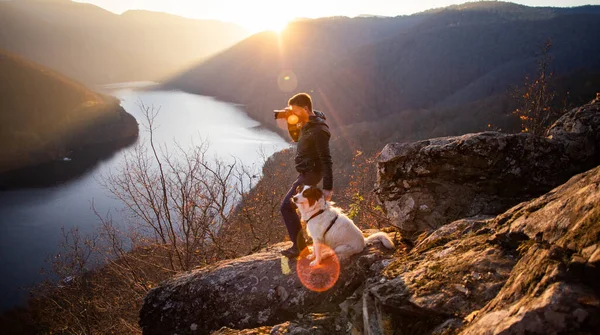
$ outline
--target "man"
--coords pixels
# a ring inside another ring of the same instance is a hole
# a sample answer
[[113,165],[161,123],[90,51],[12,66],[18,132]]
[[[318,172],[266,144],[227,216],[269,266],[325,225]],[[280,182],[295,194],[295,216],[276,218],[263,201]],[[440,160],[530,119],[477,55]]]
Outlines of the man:
[[284,198],[281,205],[281,211],[290,239],[293,243],[292,247],[281,252],[285,256],[289,258],[296,258],[306,246],[306,242],[302,233],[300,219],[296,212],[296,206],[291,200],[298,186],[305,185],[317,185],[323,178],[323,193],[326,200],[331,200],[333,190],[332,163],[329,147],[330,132],[323,113],[313,110],[311,97],[305,93],[301,93],[292,97],[288,102],[287,110],[298,118],[291,117],[294,122],[299,122],[301,129],[298,141],[295,159],[295,167],[299,175]]

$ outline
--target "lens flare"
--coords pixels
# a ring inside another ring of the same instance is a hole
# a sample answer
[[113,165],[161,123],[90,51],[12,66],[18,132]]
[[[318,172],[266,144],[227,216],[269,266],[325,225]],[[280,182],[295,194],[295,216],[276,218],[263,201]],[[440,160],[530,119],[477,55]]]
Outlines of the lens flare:
[[306,247],[302,252],[296,264],[296,268],[299,279],[306,288],[316,292],[323,292],[328,290],[334,286],[338,279],[340,274],[340,264],[338,259],[333,250],[326,245],[320,244],[319,246],[322,253],[330,253],[333,255],[323,260],[319,265],[312,267],[310,265],[311,260],[309,260],[305,257],[311,252]]
[[288,115],[287,121],[289,124],[294,125],[298,123],[299,119],[297,115],[293,114],[289,116]]
[[298,83],[298,79],[295,73],[291,70],[282,70],[279,74],[277,78],[277,83],[280,90],[284,92],[292,92],[297,89]]

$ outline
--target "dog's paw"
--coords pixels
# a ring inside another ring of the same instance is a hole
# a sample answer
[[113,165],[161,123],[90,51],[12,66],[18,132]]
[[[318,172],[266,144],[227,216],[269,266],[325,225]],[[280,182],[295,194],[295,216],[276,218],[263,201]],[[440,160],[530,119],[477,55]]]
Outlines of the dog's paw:
[[315,258],[315,254],[313,253],[309,254],[305,257],[309,260],[314,260]]
[[310,264],[310,267],[314,267],[319,265],[319,262],[317,260],[313,260]]

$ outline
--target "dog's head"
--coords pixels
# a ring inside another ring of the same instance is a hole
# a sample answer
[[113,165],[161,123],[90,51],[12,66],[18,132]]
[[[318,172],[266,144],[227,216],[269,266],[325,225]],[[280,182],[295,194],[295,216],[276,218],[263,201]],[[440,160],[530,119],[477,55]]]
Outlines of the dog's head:
[[311,186],[307,185],[308,186],[299,186],[296,190],[297,194],[292,197],[292,201],[299,206],[305,206],[309,208],[314,206],[317,201],[323,197],[323,193],[321,189],[315,186]]

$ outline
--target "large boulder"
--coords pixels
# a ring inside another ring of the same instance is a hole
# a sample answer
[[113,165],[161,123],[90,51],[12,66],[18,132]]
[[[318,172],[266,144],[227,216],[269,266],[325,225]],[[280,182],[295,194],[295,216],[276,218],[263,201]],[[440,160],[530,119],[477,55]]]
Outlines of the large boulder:
[[382,151],[378,160],[378,185],[376,191],[385,211],[392,222],[407,237],[415,237],[423,231],[430,231],[455,220],[476,215],[496,215],[516,204],[542,194],[563,183],[570,177],[600,163],[600,99],[589,104],[572,110],[559,119],[551,128],[548,137],[538,137],[527,134],[507,134],[495,132],[487,132],[440,138],[410,143],[390,143]]
[[[236,329],[254,328],[266,325],[274,325],[301,317],[309,313],[334,311],[339,309],[338,305],[354,292],[372,273],[381,271],[390,255],[371,245],[365,251],[341,266],[340,275],[333,287],[323,292],[318,292],[306,287],[325,288],[322,284],[329,279],[321,270],[332,269],[327,266],[315,269],[311,269],[306,258],[290,261],[279,253],[282,248],[289,247],[289,242],[276,245],[267,251],[241,258],[222,262],[208,267],[181,274],[165,282],[147,294],[140,312],[140,323],[144,334],[204,334],[226,327]],[[306,286],[300,281],[299,277],[306,278]],[[301,266],[297,268],[297,261]],[[300,277],[298,269],[302,272]]]
[[560,142],[565,146],[566,152],[573,161],[578,162],[588,162],[591,157],[598,157],[600,138],[600,97],[586,105],[572,110],[564,115],[552,125],[547,133],[549,138]]
[[[509,277],[511,271],[516,262],[500,245],[486,243],[492,233],[488,226],[491,222],[483,220],[459,220],[444,227],[419,242],[411,252],[403,257],[396,258],[384,271],[382,277],[370,279],[361,291],[357,293],[358,299],[347,301],[351,306],[341,306],[350,313],[346,316],[356,327],[355,332],[373,334],[393,334],[395,330],[402,329],[402,334],[428,334],[435,333],[437,328],[442,328],[452,325],[455,329],[462,326],[462,319],[466,317],[474,310],[479,310],[495,297]],[[361,313],[351,313],[352,309]]]
[[600,167],[588,172],[575,176],[567,183],[539,198],[513,208],[496,219],[497,236],[526,236],[531,239],[521,244],[519,249],[520,257],[508,280],[497,296],[480,311],[474,321],[462,334],[600,334]]
[[357,333],[376,334],[575,334],[599,334],[600,327],[600,166],[588,172],[575,176],[565,184],[534,200],[520,204],[501,215],[491,219],[481,218],[455,221],[420,239],[409,253],[397,258],[384,269],[381,277],[371,277],[355,295],[342,304]]

